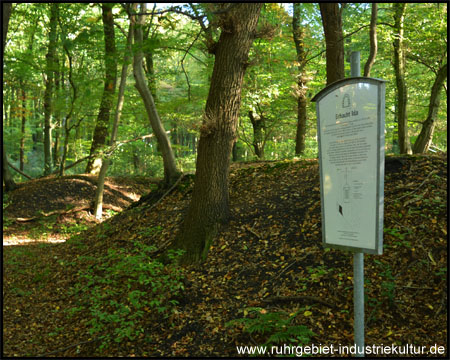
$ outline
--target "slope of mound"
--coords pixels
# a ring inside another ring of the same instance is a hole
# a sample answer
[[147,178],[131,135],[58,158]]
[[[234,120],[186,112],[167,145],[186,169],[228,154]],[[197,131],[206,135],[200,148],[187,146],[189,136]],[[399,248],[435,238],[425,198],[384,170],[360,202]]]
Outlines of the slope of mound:
[[[70,176],[56,177],[52,176],[36,179],[23,183],[16,189],[7,194],[7,205],[3,210],[3,215],[9,225],[4,228],[3,244],[14,244],[28,239],[28,231],[36,227],[36,223],[46,224],[50,226],[56,222],[61,225],[76,221],[88,224],[96,223],[95,218],[90,215],[95,194],[97,177],[90,175],[74,175]],[[142,177],[107,177],[105,185],[103,204],[105,214],[108,209],[118,213],[137,200],[144,194],[150,191],[154,179]]]
[[[20,260],[10,248],[5,253],[4,290],[4,355],[108,356],[238,356],[236,346],[263,344],[269,334],[245,333],[242,326],[225,326],[228,321],[249,316],[250,308],[258,308],[261,314],[284,310],[287,314],[298,313],[292,323],[304,325],[315,333],[311,340],[315,344],[349,345],[353,343],[352,254],[336,250],[324,250],[321,243],[319,174],[317,161],[286,161],[236,169],[230,175],[231,220],[219,233],[203,265],[185,267],[185,290],[171,316],[154,321],[152,317],[145,325],[145,333],[140,337],[100,350],[88,330],[89,314],[81,314],[71,321],[63,310],[74,305],[77,299],[67,296],[67,289],[72,288],[80,273],[92,266],[92,262],[72,261],[88,255],[92,259],[101,258],[111,249],[126,249],[136,241],[163,249],[174,239],[190,199],[192,180],[189,176],[157,204],[143,202],[84,232],[75,239],[63,244],[47,246],[39,264],[33,264],[32,254],[38,248],[28,247],[27,265],[21,274],[14,273]],[[389,159],[386,164],[385,190],[384,251],[383,256],[367,255],[365,264],[366,286],[366,344],[390,344],[447,345],[447,158],[434,156],[415,156]],[[26,281],[28,272],[47,270],[49,279],[43,283]]]

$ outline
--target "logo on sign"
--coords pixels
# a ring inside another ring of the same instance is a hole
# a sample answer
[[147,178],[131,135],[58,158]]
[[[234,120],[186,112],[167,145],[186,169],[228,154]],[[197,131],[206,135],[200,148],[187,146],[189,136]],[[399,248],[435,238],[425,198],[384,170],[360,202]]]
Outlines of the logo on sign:
[[342,108],[345,108],[350,107],[350,96],[347,92],[346,94],[344,94],[342,102]]

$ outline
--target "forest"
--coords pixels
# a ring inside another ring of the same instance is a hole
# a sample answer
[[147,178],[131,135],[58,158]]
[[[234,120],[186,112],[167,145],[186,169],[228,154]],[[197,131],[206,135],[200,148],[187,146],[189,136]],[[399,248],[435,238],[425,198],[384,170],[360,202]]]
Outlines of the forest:
[[362,76],[386,81],[385,112],[384,255],[367,255],[365,288],[366,344],[436,345],[434,355],[447,355],[447,3],[2,3],[3,39],[3,125],[2,141],[3,215],[3,356],[243,356],[238,348],[246,346],[353,344],[352,262],[348,253],[322,246],[318,134],[315,95],[332,83],[351,76],[350,60],[352,52],[360,52]]

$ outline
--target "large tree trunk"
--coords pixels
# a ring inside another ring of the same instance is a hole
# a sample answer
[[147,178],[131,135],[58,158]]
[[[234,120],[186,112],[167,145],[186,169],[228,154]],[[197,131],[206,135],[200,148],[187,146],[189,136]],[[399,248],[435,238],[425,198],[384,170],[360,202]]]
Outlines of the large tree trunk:
[[220,21],[222,31],[216,47],[214,67],[202,125],[200,131],[200,138],[198,149],[195,183],[191,202],[179,233],[173,246],[185,250],[182,261],[186,263],[196,263],[205,260],[212,241],[217,232],[219,224],[228,220],[229,216],[229,202],[228,179],[231,150],[236,136],[236,130],[241,100],[241,89],[248,58],[249,51],[254,39],[257,24],[262,4],[258,3],[240,3],[221,16]]
[[394,15],[394,25],[395,37],[393,45],[394,47],[394,65],[396,80],[398,103],[396,107],[397,113],[399,150],[401,154],[411,154],[412,152],[408,133],[407,114],[407,91],[405,79],[405,54],[403,42],[404,26],[404,16],[407,3],[393,3]]
[[48,51],[46,57],[47,61],[46,66],[46,86],[44,96],[44,175],[49,175],[52,171],[52,122],[51,120],[53,108],[52,104],[52,100],[54,84],[54,75],[56,68],[56,55],[57,35],[56,31],[58,19],[59,5],[58,3],[52,3],[50,10],[49,37]]
[[[133,68],[133,72],[136,83],[135,85],[141,96],[145,106],[151,126],[156,138],[162,155],[164,167],[164,180],[165,186],[169,187],[173,183],[179,178],[180,172],[177,170],[175,158],[170,142],[169,138],[163,126],[156,108],[153,97],[147,85],[143,69],[143,53],[142,49],[143,43],[143,34],[142,29],[145,22],[145,15],[139,15],[136,20],[134,15],[130,21],[136,21],[136,25],[134,31],[134,36],[136,48],[134,55]],[[141,8],[142,12],[145,12],[145,4],[141,4]]]
[[93,137],[90,154],[93,157],[89,159],[86,169],[86,173],[98,175],[102,162],[102,155],[93,156],[101,150],[106,143],[111,109],[113,108],[115,90],[117,77],[117,68],[115,42],[114,27],[114,22],[112,8],[114,4],[108,3],[102,3],[102,15],[104,31],[105,47],[105,80],[104,89]]
[[364,67],[364,76],[369,78],[371,69],[375,61],[378,46],[377,45],[376,20],[377,22],[377,3],[372,3],[370,30],[369,37],[370,35],[370,51],[368,59]]
[[341,9],[339,3],[333,3],[319,3],[325,37],[326,47],[326,61],[327,81],[327,85],[332,83],[345,77],[344,66],[344,47],[342,25],[342,18]]
[[447,77],[447,64],[444,64],[439,70],[434,81],[431,92],[430,100],[427,117],[423,125],[420,133],[414,144],[414,148],[413,149],[414,153],[423,153],[427,152],[432,141],[435,125],[440,103],[440,95],[444,82]]
[[307,98],[306,94],[307,86],[307,80],[305,72],[306,59],[306,55],[304,47],[304,37],[305,35],[301,23],[301,3],[293,3],[293,38],[296,49],[298,66],[297,85],[297,89],[296,93],[297,99],[297,124],[296,139],[295,154],[300,155],[304,152],[305,148],[307,113]]
[[[121,77],[119,86],[118,99],[116,107],[114,120],[112,132],[109,144],[110,146],[114,145],[116,140],[119,122],[121,117],[124,100],[124,94],[128,69],[128,65],[131,59],[131,51],[133,35],[133,23],[130,22],[127,39],[127,48],[125,52],[121,73]],[[97,219],[102,219],[104,184],[108,168],[110,164],[110,160],[109,157],[103,161],[97,182],[97,187],[94,202],[94,213]]]

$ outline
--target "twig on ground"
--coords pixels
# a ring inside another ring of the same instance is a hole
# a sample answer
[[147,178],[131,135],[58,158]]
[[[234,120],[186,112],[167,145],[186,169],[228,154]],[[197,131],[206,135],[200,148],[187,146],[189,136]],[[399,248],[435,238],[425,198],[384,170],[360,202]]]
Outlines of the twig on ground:
[[252,234],[256,236],[259,240],[260,239],[262,238],[260,234],[257,233],[254,229],[249,226],[242,226],[242,228],[248,231]]
[[184,174],[181,174],[181,175],[171,188],[168,190],[151,206],[150,207],[148,210],[150,210],[152,209],[162,201],[167,195],[171,193],[171,192],[180,182],[184,176]]
[[427,180],[428,180],[431,175],[437,172],[436,170],[432,170],[428,175],[419,186],[418,186],[412,191],[398,198],[393,199],[389,200],[385,200],[385,202],[392,202],[397,201],[406,197],[409,196],[415,192],[421,187],[422,187]]
[[337,306],[334,304],[332,304],[317,297],[305,295],[298,295],[296,296],[274,296],[266,298],[261,300],[263,302],[269,303],[286,302],[314,302],[319,303],[328,307],[335,308],[336,310]]

